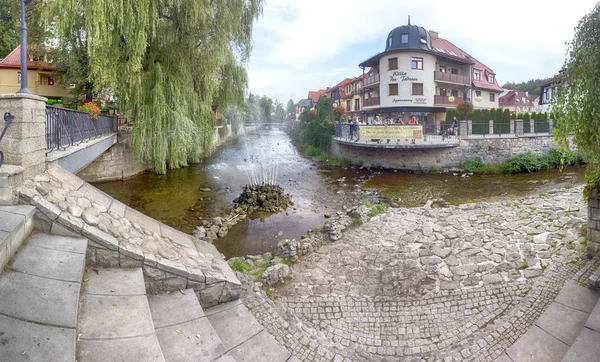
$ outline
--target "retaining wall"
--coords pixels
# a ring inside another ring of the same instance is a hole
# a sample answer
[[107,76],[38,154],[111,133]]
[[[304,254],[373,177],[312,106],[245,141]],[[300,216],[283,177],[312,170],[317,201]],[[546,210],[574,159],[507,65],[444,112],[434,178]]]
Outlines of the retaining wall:
[[591,256],[595,256],[600,250],[600,189],[594,189],[589,192],[588,199],[588,254]]
[[536,154],[544,154],[557,147],[551,135],[522,136],[518,137],[511,135],[486,138],[473,138],[461,139],[459,147],[411,149],[389,148],[372,148],[362,147],[358,144],[354,145],[343,144],[333,139],[331,151],[334,157],[348,159],[355,164],[362,164],[366,166],[379,166],[384,168],[414,170],[424,170],[457,167],[464,161],[480,156],[484,163],[495,164],[506,162],[518,154],[530,152]]

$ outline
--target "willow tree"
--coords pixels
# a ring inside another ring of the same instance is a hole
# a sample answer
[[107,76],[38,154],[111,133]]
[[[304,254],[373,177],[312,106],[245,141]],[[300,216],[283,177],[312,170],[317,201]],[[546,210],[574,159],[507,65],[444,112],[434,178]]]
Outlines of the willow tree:
[[118,101],[120,109],[135,118],[133,143],[136,154],[150,163],[157,173],[164,173],[168,168],[175,168],[199,161],[201,153],[211,149],[214,120],[213,106],[224,109],[231,104],[242,105],[247,79],[244,65],[250,54],[253,23],[262,12],[263,0],[45,0],[49,17],[56,28],[60,47],[69,50],[73,35],[72,29],[82,21],[80,36],[87,45],[90,71],[89,78],[96,83],[110,86]]
[[588,187],[600,187],[600,56],[600,2],[592,12],[582,18],[575,30],[574,40],[569,44],[569,49],[563,70],[558,77],[557,86],[557,98],[551,109],[551,117],[556,123],[555,136],[563,146],[567,145],[569,137],[572,136],[574,144],[585,153],[588,161]]

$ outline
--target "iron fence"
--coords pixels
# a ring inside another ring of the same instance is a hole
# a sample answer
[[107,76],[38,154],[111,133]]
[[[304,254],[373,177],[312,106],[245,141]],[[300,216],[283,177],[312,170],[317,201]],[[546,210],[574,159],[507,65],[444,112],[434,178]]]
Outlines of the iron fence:
[[550,126],[548,121],[546,120],[534,120],[534,129],[535,133],[545,133],[550,132]]
[[78,111],[50,106],[46,106],[46,152],[50,152],[56,149],[65,149],[73,145],[78,145],[85,141],[95,138],[110,134],[115,132],[115,122],[113,116],[101,115],[96,119],[92,119],[87,112]]
[[489,134],[489,121],[485,120],[473,120],[472,123],[472,134],[480,135]]
[[496,134],[509,134],[510,132],[510,121],[508,120],[496,120],[498,121],[494,121],[494,126],[493,133]]

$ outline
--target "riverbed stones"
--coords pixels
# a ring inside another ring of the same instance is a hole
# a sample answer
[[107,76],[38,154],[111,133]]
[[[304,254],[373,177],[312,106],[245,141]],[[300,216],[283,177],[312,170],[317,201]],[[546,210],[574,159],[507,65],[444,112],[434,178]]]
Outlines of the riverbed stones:
[[293,205],[290,194],[284,194],[284,189],[277,185],[267,184],[255,185],[246,185],[241,189],[243,190],[239,197],[234,200],[234,207],[236,213],[245,214],[251,214],[256,211],[269,212],[277,212],[285,210],[288,206]]
[[267,268],[264,272],[262,276],[262,282],[265,286],[270,287],[274,286],[285,281],[290,275],[290,267],[285,264],[277,264]]
[[[347,360],[356,361],[414,360],[492,361],[499,357],[541,314],[554,298],[563,283],[584,265],[585,238],[577,232],[578,225],[585,225],[587,217],[579,188],[558,190],[549,200],[534,196],[499,202],[456,206],[389,209],[385,214],[367,220],[360,226],[341,229],[341,237],[333,242],[327,234],[336,227],[323,228],[326,242],[292,266],[292,279],[276,287],[273,293],[278,298],[270,301],[260,289],[251,286],[243,301],[262,324],[300,360],[313,361]],[[277,247],[290,253],[292,241],[282,241]]]

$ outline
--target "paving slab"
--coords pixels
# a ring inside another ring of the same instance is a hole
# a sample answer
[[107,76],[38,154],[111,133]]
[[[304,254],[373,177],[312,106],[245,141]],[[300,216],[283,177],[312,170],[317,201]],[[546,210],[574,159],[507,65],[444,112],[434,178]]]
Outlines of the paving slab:
[[587,328],[600,332],[600,299],[596,304],[585,325]]
[[62,281],[11,271],[7,271],[0,279],[0,313],[26,320],[66,327],[76,327],[80,283]]
[[145,295],[146,293],[142,270],[139,268],[131,269],[109,268],[87,268],[84,278],[87,280],[84,284],[83,291],[84,294],[109,295],[114,296],[120,295],[124,296]]
[[553,302],[537,321],[536,325],[553,336],[570,346],[575,340],[586,323],[589,314],[563,305],[559,303]]
[[154,329],[146,296],[134,295],[116,295],[112,296],[108,295],[101,295],[83,294],[81,300],[81,310],[79,318],[78,333],[81,339],[116,338],[132,337],[154,333]]
[[166,361],[181,362],[210,361],[224,354],[226,350],[219,337],[207,318],[203,317],[198,319],[187,322],[156,329],[156,334],[158,339]]
[[283,347],[265,330],[264,330],[255,336],[229,351],[232,357],[238,362],[262,362],[266,361],[275,362],[285,362],[290,358],[291,354]]
[[240,303],[231,308],[225,309],[218,313],[212,314],[207,313],[207,317],[221,339],[227,351],[244,342],[260,332],[264,329],[256,320],[244,305]]
[[[291,355],[289,359],[288,358],[287,362],[302,362],[301,360],[296,357],[292,355]],[[509,360],[508,360],[508,362],[513,362]],[[502,360],[501,362],[503,362]]]
[[133,361],[154,362],[163,362],[165,361],[157,339],[155,335],[150,335],[140,336],[132,338],[124,339],[81,340],[78,342],[77,357],[77,361],[86,362],[129,362]]
[[24,227],[25,216],[16,214],[10,212],[2,211],[0,209],[0,231],[4,231],[9,233],[13,236],[17,234],[18,230]]
[[167,294],[152,295],[148,297],[152,317],[155,328],[159,328],[191,321],[199,318],[204,317],[204,313],[200,305],[193,289],[184,290],[185,295],[180,292],[175,292]]
[[224,311],[235,307],[242,304],[241,300],[238,299],[230,302],[218,304],[218,305],[209,308],[204,311],[205,315],[208,316],[215,314],[220,313]]
[[7,317],[0,315],[0,361],[21,362],[39,361],[56,362],[71,362],[75,360],[75,343],[76,333],[74,328],[68,328],[52,327],[24,321]]
[[87,244],[87,240],[83,238],[79,237],[75,238],[71,237],[67,237],[59,235],[36,234],[28,239],[27,244],[29,245],[47,248],[62,251],[82,254],[86,254]]
[[12,213],[22,215],[28,218],[32,218],[35,213],[36,208],[32,206],[28,205],[10,205],[6,206],[0,206],[0,211],[3,211]]
[[581,286],[571,281],[565,283],[565,284],[555,299],[555,301],[572,308],[591,313],[595,306],[600,296],[600,293]]
[[575,341],[562,360],[564,362],[581,362],[583,361],[588,362],[600,360],[600,333],[596,331],[585,328],[583,328],[580,334]]
[[26,244],[15,257],[11,266],[20,272],[41,277],[73,282],[78,283],[81,281],[85,262],[85,254],[61,251]]
[[556,362],[561,361],[562,357],[567,353],[569,346],[559,340],[533,324],[529,330],[510,347],[506,351],[507,355],[514,361],[523,362],[536,362],[540,361],[549,362]]

